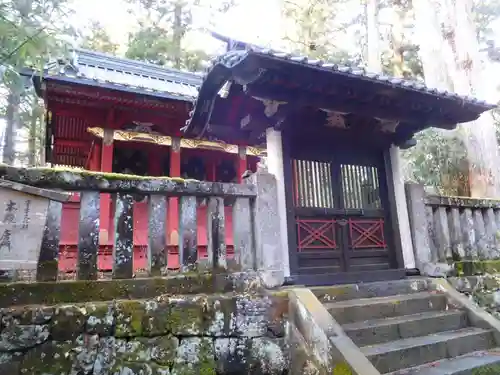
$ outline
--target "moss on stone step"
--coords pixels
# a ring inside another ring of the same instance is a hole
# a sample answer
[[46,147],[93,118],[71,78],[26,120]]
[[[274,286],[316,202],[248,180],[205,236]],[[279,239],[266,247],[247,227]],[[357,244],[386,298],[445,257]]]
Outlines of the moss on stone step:
[[479,260],[477,261],[458,261],[454,263],[455,270],[459,276],[468,276],[479,275],[500,273],[500,260]]

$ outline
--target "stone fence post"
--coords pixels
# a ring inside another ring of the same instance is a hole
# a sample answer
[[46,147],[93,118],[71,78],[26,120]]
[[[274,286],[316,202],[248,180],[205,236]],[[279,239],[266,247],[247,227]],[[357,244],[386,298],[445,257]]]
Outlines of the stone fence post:
[[284,279],[284,263],[281,239],[279,214],[278,205],[278,194],[277,181],[275,176],[265,170],[259,170],[248,178],[247,183],[255,184],[257,195],[252,208],[252,213],[256,269],[262,281],[267,288],[277,287],[283,285]]
[[434,230],[432,209],[426,206],[426,194],[424,186],[420,184],[410,183],[406,183],[405,187],[411,234],[413,243],[416,267],[422,275],[439,277],[447,274],[451,268],[447,263],[439,262],[437,255],[433,251],[433,247],[431,242],[433,237],[431,232]]

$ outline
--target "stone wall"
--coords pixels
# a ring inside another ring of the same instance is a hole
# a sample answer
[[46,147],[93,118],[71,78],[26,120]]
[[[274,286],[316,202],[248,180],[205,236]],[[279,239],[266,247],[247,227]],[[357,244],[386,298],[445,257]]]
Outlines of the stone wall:
[[447,279],[455,289],[471,298],[477,305],[483,308],[498,319],[500,319],[500,275],[475,275],[477,276],[457,277],[452,277]]
[[411,230],[416,266],[422,274],[430,276],[444,276],[454,271],[460,275],[470,275],[489,272],[500,272],[500,200],[442,196],[427,193],[422,185],[414,184],[406,184],[406,191]]
[[52,306],[19,306],[1,309],[0,356],[0,374],[19,375],[29,374],[60,375],[123,375],[246,374],[287,374],[289,360],[285,346],[285,319],[287,303],[286,297],[267,296],[255,294],[228,293],[224,294],[177,296],[165,295],[145,300],[118,300],[111,302],[96,302],[60,304]]

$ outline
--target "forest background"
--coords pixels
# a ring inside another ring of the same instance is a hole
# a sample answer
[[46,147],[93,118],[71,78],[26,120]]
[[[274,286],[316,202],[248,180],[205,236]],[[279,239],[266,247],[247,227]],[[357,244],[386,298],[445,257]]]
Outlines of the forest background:
[[[364,66],[367,70],[424,82],[430,87],[451,91],[497,103],[500,97],[500,14],[500,1],[496,0],[0,0],[0,107],[1,159],[4,163],[35,166],[44,165],[44,108],[29,82],[17,73],[26,66],[41,69],[54,59],[69,58],[72,48],[79,47],[193,72],[202,70],[211,58],[223,52],[224,46],[210,36],[210,30],[241,40],[259,45],[353,66]],[[426,184],[443,193],[500,198],[500,110],[487,113],[472,124],[463,124],[453,131],[428,130],[418,134],[416,146],[401,153],[405,179]]]

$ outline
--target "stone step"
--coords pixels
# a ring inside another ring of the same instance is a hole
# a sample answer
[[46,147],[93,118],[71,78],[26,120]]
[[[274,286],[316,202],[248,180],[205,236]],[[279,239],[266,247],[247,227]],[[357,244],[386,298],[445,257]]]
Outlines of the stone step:
[[346,334],[359,346],[364,346],[371,345],[408,338],[422,336],[445,331],[456,330],[467,327],[467,316],[465,311],[455,310],[449,310],[445,311],[433,311],[415,314],[357,322],[344,325],[343,328]]
[[406,279],[400,280],[345,285],[312,287],[311,290],[322,303],[343,301],[363,298],[382,297],[396,295],[400,295],[420,292],[428,290],[428,281],[425,279]]
[[331,303],[326,303],[325,306],[332,315],[340,324],[344,324],[375,319],[379,319],[413,314],[431,311],[445,310],[447,306],[447,301],[444,294],[432,292],[419,292],[411,294],[358,299]]
[[470,375],[481,374],[478,369],[488,366],[495,366],[496,371],[484,372],[484,374],[500,374],[500,348],[496,348],[488,351],[478,351],[454,358],[449,359],[445,359],[420,366],[393,372],[385,375]]
[[458,330],[442,332],[425,336],[403,339],[386,343],[362,347],[361,350],[378,370],[383,373],[414,367],[444,359],[456,357],[479,350],[487,350],[494,347],[494,339],[491,331],[473,327],[470,327]]

